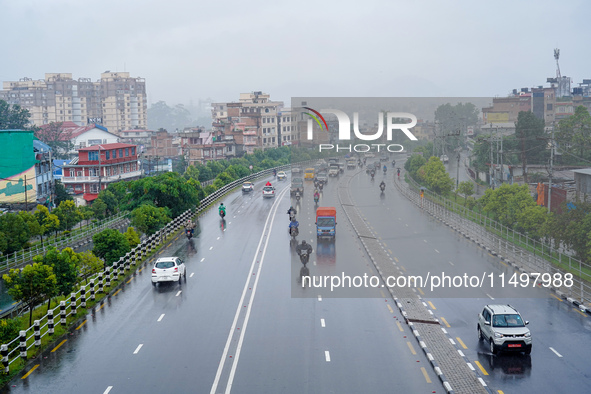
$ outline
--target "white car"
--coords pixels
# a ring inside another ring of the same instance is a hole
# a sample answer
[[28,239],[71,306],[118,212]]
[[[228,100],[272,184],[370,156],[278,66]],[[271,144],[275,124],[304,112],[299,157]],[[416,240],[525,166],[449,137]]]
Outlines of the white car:
[[263,187],[263,196],[264,198],[268,198],[275,197],[275,188],[272,186],[267,186]]
[[254,190],[254,184],[251,182],[244,182],[242,186],[242,191],[245,192],[250,192]]
[[444,164],[449,162],[449,159],[447,155],[442,155],[440,158],[440,159]]
[[157,259],[152,270],[152,285],[155,287],[156,283],[165,282],[172,282],[177,281],[180,283],[183,276],[186,278],[186,268],[182,259],[178,257],[165,257]]
[[278,181],[279,180],[285,180],[287,177],[286,173],[283,171],[279,171],[277,174]]
[[483,310],[478,316],[477,331],[479,341],[484,341],[488,346],[491,353],[495,354],[499,351],[510,351],[523,352],[527,355],[531,354],[532,346],[532,340],[530,331],[526,326],[529,322],[523,320],[519,312],[510,305],[486,305]]

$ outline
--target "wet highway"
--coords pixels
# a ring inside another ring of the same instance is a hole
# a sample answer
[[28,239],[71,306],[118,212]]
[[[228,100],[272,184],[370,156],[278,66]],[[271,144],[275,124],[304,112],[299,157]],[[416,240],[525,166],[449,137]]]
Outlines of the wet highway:
[[[225,392],[248,393],[389,392],[433,393],[445,391],[408,329],[401,321],[392,302],[380,288],[360,293],[331,295],[326,289],[302,289],[299,275],[301,264],[294,254],[287,233],[289,199],[288,182],[277,182],[277,198],[262,199],[260,181],[252,194],[233,193],[223,200],[229,211],[224,224],[213,209],[199,219],[199,236],[190,241],[181,236],[160,255],[178,255],[186,260],[188,276],[180,283],[153,287],[150,282],[150,267],[143,268],[123,289],[97,310],[60,345],[29,365],[23,373],[13,380],[6,393],[96,393],[165,392],[185,393]],[[338,204],[336,193],[338,182],[332,178],[322,194],[321,205],[337,206],[337,236],[334,243],[322,243],[318,255],[314,229],[312,190],[308,182],[304,200],[298,206],[301,231],[299,239],[307,238],[315,249],[309,265],[311,275],[343,272],[361,274],[372,269]]]
[[[307,239],[315,249],[308,265],[311,275],[376,275],[339,203],[336,190],[343,184],[331,177],[321,196],[320,206],[334,206],[337,210],[337,235],[334,241],[316,241],[312,182],[307,182],[302,202],[289,199],[288,181],[276,183],[277,197],[264,200],[261,195],[262,181],[257,182],[253,194],[232,193],[222,201],[229,207],[225,222],[221,221],[215,208],[200,217],[197,237],[190,241],[180,236],[160,256],[176,255],[185,259],[188,275],[181,283],[151,287],[149,266],[143,269],[118,293],[96,310],[56,348],[31,363],[4,391],[12,393],[153,393],[164,392],[187,393],[360,393],[375,392],[444,393],[444,389],[386,291],[381,288],[338,289],[301,287],[300,264],[287,232],[289,205],[295,205],[301,230],[297,240]],[[497,293],[482,289],[461,290],[445,298],[417,289],[438,319],[495,393],[588,392],[591,379],[585,356],[590,353],[591,319],[541,287],[518,290],[504,289]],[[407,274],[423,275],[428,271],[460,275],[466,272],[511,273],[513,269],[426,214],[401,196],[392,185],[393,176],[379,173],[373,183],[363,171],[352,178],[350,192],[356,206]],[[516,307],[529,323],[533,341],[532,355],[512,354],[491,355],[476,337],[477,316],[485,304],[508,303]],[[381,178],[387,181],[386,193],[380,195],[378,185]]]

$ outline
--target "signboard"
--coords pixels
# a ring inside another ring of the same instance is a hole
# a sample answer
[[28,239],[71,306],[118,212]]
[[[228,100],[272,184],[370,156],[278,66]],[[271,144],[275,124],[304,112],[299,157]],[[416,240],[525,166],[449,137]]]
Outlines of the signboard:
[[173,160],[169,158],[168,161],[168,172],[172,172],[173,170],[172,161]]
[[87,123],[90,124],[102,124],[102,117],[96,117],[92,118],[87,118]]
[[467,129],[467,135],[469,136],[473,136],[474,134],[474,127],[472,126],[468,126]]

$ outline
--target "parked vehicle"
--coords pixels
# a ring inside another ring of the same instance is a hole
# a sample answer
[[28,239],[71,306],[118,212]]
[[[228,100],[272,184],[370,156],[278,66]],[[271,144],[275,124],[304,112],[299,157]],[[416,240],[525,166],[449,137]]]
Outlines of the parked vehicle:
[[151,280],[154,287],[157,283],[178,281],[180,283],[183,276],[186,278],[186,268],[183,260],[179,257],[164,257],[158,259],[153,265]]
[[319,207],[316,211],[316,215],[317,237],[322,237],[326,236],[331,237],[335,237],[336,233],[336,207]]

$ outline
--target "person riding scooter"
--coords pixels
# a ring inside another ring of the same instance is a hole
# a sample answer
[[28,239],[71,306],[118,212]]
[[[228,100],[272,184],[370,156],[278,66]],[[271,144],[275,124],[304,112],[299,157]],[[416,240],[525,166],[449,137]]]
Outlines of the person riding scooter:
[[219,211],[219,215],[223,218],[225,217],[226,213],[226,205],[225,207],[223,203],[221,203],[218,209]]
[[384,192],[386,185],[384,181],[382,181],[379,186],[382,192]]
[[289,225],[288,232],[290,235],[295,237],[296,236],[299,234],[299,223],[295,218],[292,220],[291,220]]
[[308,263],[310,255],[311,255],[312,251],[313,250],[311,245],[307,244],[305,240],[302,240],[301,244],[296,247],[296,251],[297,253],[300,257],[301,262],[305,265]]
[[320,195],[318,190],[317,188],[314,192],[314,200],[316,204],[319,200]]

